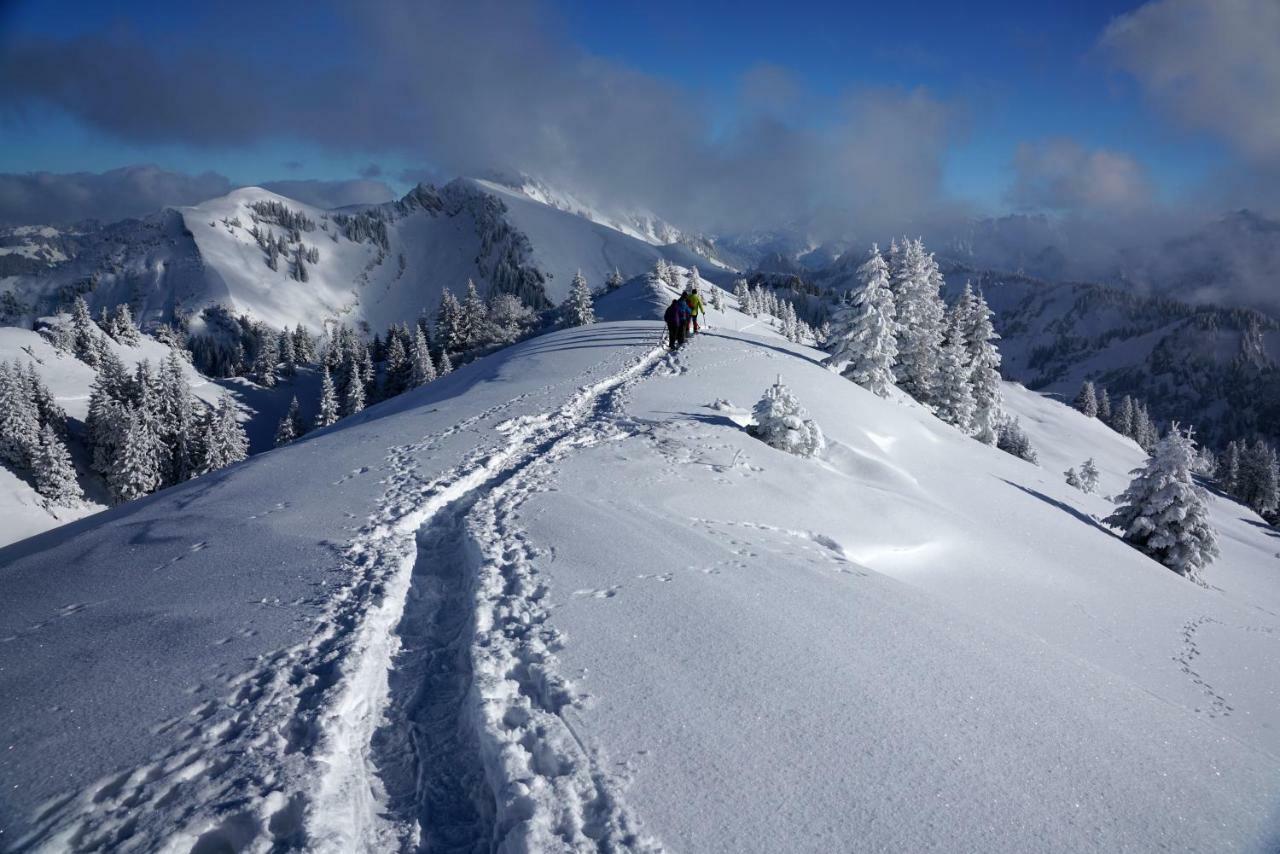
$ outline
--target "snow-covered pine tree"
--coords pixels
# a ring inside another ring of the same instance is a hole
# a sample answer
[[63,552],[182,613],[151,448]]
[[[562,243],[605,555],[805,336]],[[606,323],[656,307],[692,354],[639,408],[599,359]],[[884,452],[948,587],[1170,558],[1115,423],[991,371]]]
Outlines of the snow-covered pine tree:
[[619,289],[625,281],[616,266],[611,273],[606,277],[605,284],[606,291],[610,292]]
[[1093,458],[1089,458],[1082,464],[1079,477],[1081,490],[1090,495],[1096,491],[1099,479],[1099,472]]
[[861,286],[854,296],[852,303],[843,307],[834,319],[828,345],[831,354],[826,361],[828,367],[882,397],[887,396],[895,380],[893,369],[897,359],[894,298],[888,289],[888,268],[877,246],[873,244],[867,259],[859,268],[857,273]]
[[1010,418],[1002,416],[997,428],[998,437],[996,444],[997,448],[1033,464],[1038,464],[1038,456],[1020,423],[1020,419],[1016,417]]
[[751,434],[773,447],[799,456],[810,457],[821,451],[826,444],[821,430],[811,419],[795,397],[781,382],[779,377],[753,409],[755,424],[748,430]]
[[290,378],[296,376],[298,361],[293,336],[284,328],[277,338],[277,351],[284,376]]
[[1217,478],[1219,484],[1223,491],[1231,495],[1237,495],[1239,491],[1241,470],[1241,444],[1236,440],[1232,440],[1227,446],[1220,461]]
[[366,400],[364,381],[358,368],[349,372],[343,398],[342,415],[345,417],[359,413],[365,408]]
[[978,292],[972,299],[965,332],[969,355],[968,360],[975,404],[973,436],[986,445],[996,444],[1002,415],[1001,377],[999,371],[1001,356],[995,343],[1000,337],[995,331],[992,322],[992,313],[982,293]]
[[183,362],[172,349],[161,368],[158,380],[159,389],[157,399],[159,441],[161,446],[161,472],[163,485],[172,485],[188,479],[194,474],[197,453],[198,427],[193,397],[183,369]]
[[268,328],[263,325],[255,328],[256,346],[257,350],[253,366],[253,379],[258,385],[268,388],[274,387],[277,382],[276,370],[278,361],[277,338]]
[[734,281],[733,295],[735,299],[738,310],[744,314],[748,313],[750,296],[749,289],[746,279],[739,278]]
[[51,424],[46,423],[41,429],[32,468],[37,492],[46,500],[46,506],[76,507],[84,498],[76,478],[76,473],[67,448]]
[[33,361],[26,364],[25,378],[28,394],[33,402],[39,423],[42,427],[48,423],[60,438],[66,438],[67,414],[41,379]]
[[452,361],[447,351],[442,350],[438,362],[437,369],[438,377],[443,377],[453,372],[454,368]]
[[279,423],[275,436],[275,443],[277,447],[288,443],[299,437],[303,431],[303,427],[298,400],[295,394],[292,398],[288,411]]
[[1067,485],[1077,489],[1082,489],[1082,482],[1074,467],[1070,467],[1064,474]]
[[595,324],[596,320],[590,291],[586,280],[579,269],[573,278],[569,295],[561,305],[561,314],[563,325],[571,327]]
[[1095,387],[1092,381],[1085,380],[1073,403],[1074,407],[1083,414],[1090,418],[1096,418],[1099,413],[1099,409]]
[[935,392],[935,411],[940,419],[967,433],[973,431],[976,406],[974,398],[967,342],[965,334],[968,318],[961,315],[958,305],[951,313],[946,339],[942,349]]
[[1105,423],[1110,424],[1113,416],[1111,400],[1108,391],[1100,386],[1097,390],[1097,396],[1098,412],[1097,417]]
[[465,347],[460,327],[462,306],[447,287],[442,292],[440,306],[436,316],[435,338],[438,345],[445,351],[461,352]]
[[123,417],[124,425],[121,442],[107,476],[108,485],[114,502],[119,503],[135,499],[155,491],[161,484],[156,442],[147,421],[146,412],[126,404]]
[[709,294],[712,308],[718,311],[724,311],[723,290],[717,286],[712,286]]
[[1119,497],[1117,510],[1104,521],[1120,529],[1127,542],[1184,577],[1202,584],[1201,572],[1219,553],[1216,534],[1208,520],[1207,494],[1193,481],[1192,466],[1195,452],[1191,437],[1179,429],[1176,422],[1163,439],[1158,442],[1152,455],[1144,466],[1132,471],[1134,477],[1126,491]]
[[322,381],[320,401],[314,424],[315,428],[323,428],[331,425],[338,420],[338,403],[336,391],[332,377],[328,367],[324,366],[322,370]]
[[129,346],[137,346],[141,339],[141,334],[133,319],[129,305],[125,303],[121,303],[116,306],[112,320],[113,333],[112,337],[120,343]]
[[436,369],[431,357],[428,339],[421,325],[417,325],[415,332],[414,342],[409,355],[411,370],[411,386],[418,387],[437,378]]
[[315,340],[302,324],[298,324],[292,335],[295,354],[297,363],[302,364],[314,364],[317,360],[317,356]]
[[97,326],[93,321],[86,301],[83,296],[77,296],[73,302],[72,313],[72,351],[74,356],[92,367],[97,367],[100,345],[98,340],[101,336]]
[[681,287],[678,268],[674,265],[664,262],[664,280],[668,287],[675,291],[679,291]]
[[465,297],[461,305],[458,324],[458,334],[464,349],[476,348],[488,344],[485,333],[488,315],[488,309],[486,303],[480,296],[473,280],[468,279]]
[[246,459],[248,450],[248,437],[237,419],[235,407],[229,395],[222,395],[216,408],[208,418],[203,450],[203,462],[202,473],[213,471]]
[[0,459],[19,472],[30,469],[38,449],[39,419],[35,401],[31,398],[27,384],[16,364],[0,363]]
[[919,240],[908,240],[902,254],[901,278],[895,284],[891,265],[891,287],[894,291],[897,316],[898,360],[896,371],[899,386],[923,403],[932,403],[934,399],[945,321],[945,309],[939,295],[941,280],[936,264]]
[[1124,395],[1115,411],[1112,427],[1121,435],[1131,438],[1135,437],[1136,408],[1132,396]]
[[399,335],[390,335],[387,347],[385,380],[383,398],[389,398],[399,394],[409,388],[412,380],[412,365]]
[[1134,438],[1141,448],[1151,454],[1159,441],[1159,431],[1149,414],[1146,405],[1138,402],[1135,406],[1134,423]]

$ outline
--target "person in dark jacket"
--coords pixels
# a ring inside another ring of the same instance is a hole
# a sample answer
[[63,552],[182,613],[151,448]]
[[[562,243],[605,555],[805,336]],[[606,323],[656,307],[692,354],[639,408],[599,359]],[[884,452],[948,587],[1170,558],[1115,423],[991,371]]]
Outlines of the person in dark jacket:
[[675,351],[684,341],[685,309],[682,299],[676,298],[664,312],[664,320],[668,326],[669,348]]

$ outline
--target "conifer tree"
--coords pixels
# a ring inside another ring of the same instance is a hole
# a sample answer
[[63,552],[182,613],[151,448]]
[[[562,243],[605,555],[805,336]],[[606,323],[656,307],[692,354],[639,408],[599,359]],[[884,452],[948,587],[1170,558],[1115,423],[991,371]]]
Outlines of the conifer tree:
[[564,325],[572,327],[595,324],[596,320],[590,291],[586,280],[579,269],[573,278],[569,295],[561,306],[561,314]]
[[1038,464],[1038,456],[1021,425],[1019,417],[1009,418],[1002,416],[997,429],[997,440],[996,445],[998,449],[1031,463]]
[[1132,396],[1125,394],[1116,410],[1112,426],[1120,434],[1129,438],[1135,438],[1135,422],[1136,410]]
[[487,342],[484,335],[488,312],[486,304],[480,296],[473,280],[468,279],[466,295],[461,305],[458,324],[458,336],[462,343],[464,349],[484,346]]
[[1112,407],[1110,397],[1106,389],[1099,387],[1097,390],[1097,400],[1098,408],[1097,417],[1106,424],[1110,424],[1113,416]]
[[243,427],[238,422],[234,405],[228,395],[222,395],[215,410],[206,419],[202,445],[202,463],[201,472],[206,473],[223,468],[246,458],[248,449],[248,439]]
[[183,370],[183,363],[175,351],[171,350],[162,367],[159,378],[158,413],[159,440],[162,448],[161,459],[161,473],[164,484],[171,485],[184,481],[194,474],[197,454],[198,428],[193,397]]
[[891,286],[894,290],[897,319],[898,351],[897,377],[900,386],[919,401],[933,403],[937,379],[945,321],[944,308],[939,293],[941,278],[932,256],[927,254],[921,241],[908,241],[902,255],[900,278],[895,285],[891,266]]
[[718,311],[724,311],[723,290],[719,287],[713,286],[710,291],[711,306]]
[[1092,381],[1085,380],[1073,404],[1078,411],[1090,418],[1098,417],[1099,409],[1095,387]]
[[831,354],[826,361],[828,367],[882,397],[887,396],[894,382],[893,369],[897,359],[894,299],[888,288],[888,268],[876,245],[872,245],[868,259],[859,267],[858,276],[862,284],[851,304],[843,308],[836,316],[828,343]]
[[121,303],[116,306],[112,321],[112,337],[122,344],[129,346],[137,346],[141,339],[140,332],[134,321],[128,303]]
[[413,387],[421,386],[437,378],[435,366],[432,360],[428,340],[421,325],[417,325],[416,331],[412,348],[410,353],[411,371],[411,383]]
[[72,351],[74,356],[92,367],[96,366],[100,349],[98,328],[92,320],[87,303],[83,296],[77,296],[73,304],[72,313]]
[[968,320],[957,311],[952,311],[946,340],[943,346],[939,367],[935,406],[939,418],[967,433],[973,430],[976,405],[973,395],[971,368],[968,362],[968,349],[964,330]]
[[365,408],[366,402],[364,383],[359,370],[352,370],[349,375],[344,393],[342,412],[344,417],[359,413]]
[[607,277],[605,281],[606,291],[610,292],[619,289],[625,281],[616,266],[611,273]]
[[1241,450],[1240,443],[1236,440],[1232,440],[1225,450],[1219,466],[1218,477],[1219,484],[1226,493],[1238,496],[1240,484],[1241,464]]
[[27,385],[17,366],[0,363],[0,459],[18,471],[26,470],[32,465],[37,449],[38,432],[40,428],[37,408],[29,394]]
[[293,337],[286,329],[281,331],[277,339],[277,350],[282,367],[283,374],[289,378],[296,377],[298,361]]
[[1087,494],[1091,494],[1095,492],[1099,481],[1099,472],[1093,458],[1089,458],[1082,464],[1079,477],[1081,490]]
[[995,343],[1001,337],[995,332],[991,319],[992,313],[983,295],[980,291],[972,300],[965,331],[969,354],[968,360],[975,404],[974,419],[974,437],[985,444],[996,444],[1002,415],[1002,404],[1001,379],[999,371],[1001,357]]
[[445,351],[459,352],[466,348],[460,327],[462,306],[453,295],[448,288],[444,288],[441,295],[441,303],[437,314],[435,336],[438,345]]
[[399,394],[409,388],[412,380],[412,365],[399,335],[392,335],[387,346],[385,388],[384,397],[388,398]]
[[1134,479],[1119,499],[1119,507],[1105,522],[1121,530],[1123,538],[1132,545],[1184,577],[1201,584],[1202,570],[1219,555],[1216,534],[1209,523],[1206,492],[1194,483],[1192,475],[1194,447],[1190,436],[1182,432],[1175,423],[1163,439],[1158,442],[1152,455],[1144,466],[1133,470]]
[[328,367],[324,366],[322,370],[322,381],[320,402],[314,423],[315,428],[323,428],[331,425],[338,420],[338,402],[334,383]]
[[296,395],[292,397],[288,411],[279,423],[275,436],[275,443],[277,447],[288,443],[299,437],[303,433],[303,428],[298,401]]
[[266,327],[260,327],[254,331],[257,342],[257,351],[253,367],[254,381],[261,386],[268,388],[275,387],[277,380],[276,373],[278,358],[276,337]]
[[795,396],[781,383],[780,378],[765,393],[753,410],[756,423],[750,429],[750,433],[773,447],[801,456],[810,457],[821,451],[826,444],[821,430],[810,418]]
[[145,413],[126,404],[123,420],[124,426],[121,442],[107,477],[113,500],[120,503],[138,498],[156,490],[161,484],[155,441],[147,422]]
[[451,374],[454,369],[451,359],[447,350],[442,350],[440,354],[438,369],[438,376],[441,377]]
[[1074,467],[1071,467],[1064,473],[1066,482],[1068,485],[1078,489],[1082,489],[1082,482]]
[[68,507],[79,506],[84,496],[77,482],[75,470],[66,446],[50,424],[46,423],[41,429],[32,468],[37,491],[46,501],[46,506],[52,505]]

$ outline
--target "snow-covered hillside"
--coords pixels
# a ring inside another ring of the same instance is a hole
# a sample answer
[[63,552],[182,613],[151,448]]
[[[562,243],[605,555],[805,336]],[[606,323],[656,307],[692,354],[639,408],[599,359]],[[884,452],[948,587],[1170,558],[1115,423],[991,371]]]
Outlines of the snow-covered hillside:
[[[103,510],[111,502],[99,477],[90,473],[88,455],[81,439],[96,371],[70,354],[54,347],[44,336],[26,329],[0,326],[0,363],[33,365],[37,375],[70,420],[71,446],[85,500],[77,507],[48,507],[31,483],[0,465],[0,545],[5,545]],[[305,368],[273,389],[262,388],[241,377],[213,381],[185,363],[183,373],[195,397],[213,407],[224,393],[231,396],[249,436],[251,453],[272,448],[274,432],[293,395],[298,396],[306,417],[312,417],[320,384],[314,372]],[[132,371],[144,360],[157,369],[169,358],[170,347],[148,336],[141,336],[137,345],[127,345],[103,336],[104,345]]]
[[440,188],[420,185],[398,202],[356,210],[325,211],[259,188],[245,188],[192,207],[165,211],[143,220],[118,223],[77,239],[76,248],[63,262],[0,272],[0,320],[14,324],[67,307],[74,295],[83,293],[94,311],[128,302],[140,322],[167,321],[217,303],[278,328],[302,324],[318,331],[329,321],[343,321],[373,332],[436,310],[444,287],[460,293],[470,278],[483,288],[516,293],[537,308],[562,301],[578,268],[595,288],[616,268],[627,278],[649,269],[660,256],[683,265],[702,264],[713,277],[720,268],[685,243],[656,244],[658,235],[643,235],[612,220],[607,225],[494,182],[460,179]]
[[[680,354],[664,354],[654,320],[619,320],[531,339],[279,450],[0,551],[0,732],[0,838],[6,848],[401,850],[405,849],[785,851],[878,850],[1274,850],[1279,826],[1280,540],[1253,515],[1225,499],[1212,504],[1224,551],[1200,588],[1145,558],[1095,521],[1110,505],[1064,485],[1060,470],[1095,457],[1106,494],[1118,492],[1143,453],[1093,420],[1011,385],[1005,395],[1041,453],[1039,468],[966,438],[905,399],[882,400],[823,368],[818,353],[746,327],[755,321],[725,311]],[[778,376],[796,393],[829,438],[817,460],[772,450],[744,432],[750,406]],[[652,311],[664,298],[637,281],[601,300],[602,312]]]

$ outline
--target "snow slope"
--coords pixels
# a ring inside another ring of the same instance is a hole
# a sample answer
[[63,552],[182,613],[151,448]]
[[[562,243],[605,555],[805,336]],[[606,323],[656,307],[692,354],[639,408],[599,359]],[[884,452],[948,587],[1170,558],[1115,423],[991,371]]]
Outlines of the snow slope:
[[[293,445],[0,552],[0,728],[8,749],[0,753],[0,847],[21,848],[423,850],[1273,850],[1280,836],[1279,584],[1275,532],[1226,499],[1212,507],[1225,552],[1200,589],[1142,557],[1092,520],[1108,505],[1064,486],[1059,470],[1095,455],[1110,494],[1142,456],[1135,446],[1062,406],[1009,385],[1006,395],[1042,454],[1039,468],[973,442],[906,401],[878,399],[819,366],[816,352],[743,328],[752,320],[727,312],[677,356],[658,350],[659,323],[622,320],[531,339]],[[742,430],[749,406],[779,374],[825,430],[830,446],[819,460],[796,459],[759,444]],[[600,301],[651,310],[640,280]]]

